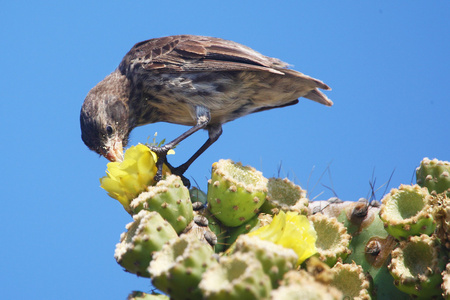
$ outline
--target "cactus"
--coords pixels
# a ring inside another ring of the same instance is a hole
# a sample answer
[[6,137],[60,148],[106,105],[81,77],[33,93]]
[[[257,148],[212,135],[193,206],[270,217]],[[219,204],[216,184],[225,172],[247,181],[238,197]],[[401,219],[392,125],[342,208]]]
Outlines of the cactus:
[[306,197],[306,191],[300,188],[300,186],[296,185],[287,179],[275,178],[270,178],[267,185],[268,191],[266,200],[261,208],[261,212],[275,214],[280,210],[287,211],[295,211],[302,214],[307,214],[308,199]]
[[[237,227],[232,227],[228,229],[227,233],[227,237],[225,241],[226,245],[228,246],[233,245],[238,237],[241,235],[248,233],[252,230],[256,229],[262,226],[261,224],[262,224],[261,218],[269,216],[265,214],[258,214],[260,215],[256,216],[249,220],[245,223]],[[269,224],[272,219],[270,216],[270,219]]]
[[271,291],[271,300],[313,300],[317,299],[326,300],[338,300],[343,299],[342,292],[326,283],[318,281],[311,275],[303,270],[297,271],[292,270],[286,273],[283,279],[280,283],[280,287],[278,289]]
[[213,164],[212,169],[212,177],[208,182],[208,191],[207,196],[211,213],[226,226],[236,227],[244,223],[256,215],[259,209],[264,203],[267,191],[267,179],[263,177],[261,172],[257,171],[251,167],[245,167],[239,163],[235,163],[230,160],[221,160]]
[[281,211],[274,217],[272,222],[269,225],[263,226],[249,233],[250,236],[256,236],[263,240],[269,241],[287,248],[293,249],[298,256],[297,264],[301,264],[305,260],[317,252],[315,244],[316,243],[317,235],[309,220],[303,215],[298,215],[298,213],[290,212],[285,213]]
[[183,233],[186,235],[190,235],[194,236],[198,239],[210,245],[214,250],[218,242],[218,238],[216,234],[210,229],[208,220],[206,217],[195,212],[194,220],[186,228]]
[[436,235],[440,240],[443,246],[450,250],[450,199],[445,192],[432,197],[431,204],[433,208],[432,213],[437,223]]
[[331,269],[334,275],[333,279],[330,284],[340,290],[343,294],[345,299],[371,299],[370,292],[370,283],[364,274],[362,267],[354,263],[350,264],[343,264],[339,262]]
[[442,283],[442,277],[441,273],[445,267],[445,263],[447,258],[440,254],[440,246],[434,237],[423,234],[419,236],[410,236],[407,241],[402,241],[399,246],[392,253],[392,258],[391,263],[388,267],[395,280],[395,285],[403,292],[420,297],[429,298],[441,294],[440,286]]
[[129,272],[144,277],[151,277],[147,270],[148,266],[154,252],[159,251],[166,242],[177,237],[177,234],[171,225],[161,217],[159,213],[155,212],[142,211],[138,214],[133,216],[134,221],[126,225],[127,232],[122,234],[120,238],[120,243],[116,244],[115,257],[116,261]]
[[203,294],[206,299],[217,300],[264,299],[268,298],[271,289],[271,282],[269,277],[264,272],[261,263],[252,255],[248,253],[243,253],[237,252],[232,255],[227,257],[222,257],[219,262],[208,269],[204,274],[199,286]]
[[304,190],[286,179],[265,179],[260,172],[229,160],[222,160],[214,164],[207,194],[195,188],[189,191],[183,186],[179,177],[166,173],[162,181],[156,184],[151,175],[154,169],[154,154],[138,145],[126,155],[125,163],[108,166],[108,176],[102,179],[102,187],[120,201],[133,218],[116,249],[116,259],[127,271],[152,278],[153,285],[168,295],[149,295],[138,292],[129,295],[130,299],[233,299],[339,299],[343,297],[361,299],[409,299],[409,297],[450,299],[450,264],[445,268],[450,247],[450,207],[446,174],[449,163],[424,159],[417,171],[417,185],[402,185],[384,197],[382,203],[361,199],[357,202],[345,201],[335,198],[324,201],[313,201],[308,204]]
[[149,294],[138,291],[133,291],[127,298],[127,300],[170,300],[168,296],[160,294]]
[[250,253],[261,262],[264,272],[270,277],[273,289],[278,286],[278,281],[282,279],[283,275],[288,271],[294,269],[298,259],[298,257],[292,249],[285,248],[268,241],[262,240],[256,237],[252,237],[247,235],[241,235],[237,240],[234,250],[235,252]]
[[[146,190],[147,186],[153,185],[156,183],[154,179],[157,169],[155,164],[157,157],[155,153],[151,151],[147,146],[140,144],[130,147],[125,153],[123,162],[111,162],[107,164],[107,176],[100,178],[101,187],[107,191],[109,196],[119,201],[123,206],[127,212],[132,213],[129,206],[130,202],[142,192]],[[164,164],[163,173],[165,175],[171,173]]]
[[189,191],[190,196],[192,203],[199,202],[206,206],[207,203],[207,195],[201,190],[195,187],[192,187]]
[[393,236],[398,239],[405,238],[412,235],[428,234],[429,235],[435,231],[436,224],[431,213],[432,207],[431,209],[430,203],[431,197],[426,188],[422,188],[417,185],[412,186],[402,185],[397,189],[392,189],[390,193],[385,196],[382,200],[383,205],[380,212],[380,216],[384,223],[387,231]]
[[148,270],[151,276],[153,285],[162,291],[170,294],[171,299],[201,299],[202,297],[198,285],[205,270],[216,262],[213,256],[213,250],[209,245],[197,239],[196,237],[187,235],[181,235],[180,237],[170,241],[169,243],[163,246],[162,250],[154,254],[153,260],[150,263]]
[[142,193],[130,203],[130,207],[133,213],[137,213],[143,209],[151,211],[156,211],[174,227],[179,235],[193,219],[193,210],[188,189],[184,187],[180,177],[173,175],[168,175],[165,180],[161,180],[154,186],[150,186],[147,191]]
[[449,300],[450,300],[450,261],[448,264],[447,262],[446,269],[442,272],[442,276],[443,282],[441,286],[443,292],[442,295],[444,299]]
[[319,258],[331,267],[340,259],[342,262],[351,252],[349,248],[348,248],[351,238],[343,224],[337,221],[337,219],[332,217],[330,218],[319,213],[309,217],[309,219],[312,223],[317,234],[317,239],[315,244],[318,252]]
[[440,161],[436,159],[430,160],[428,158],[424,158],[419,166],[416,170],[417,185],[428,188],[430,193],[439,194],[445,192],[450,196],[450,162],[446,161]]

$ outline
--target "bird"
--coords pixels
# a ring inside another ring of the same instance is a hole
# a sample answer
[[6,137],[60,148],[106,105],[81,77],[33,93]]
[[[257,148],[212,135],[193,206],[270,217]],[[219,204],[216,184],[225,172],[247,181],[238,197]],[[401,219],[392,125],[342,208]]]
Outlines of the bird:
[[[222,124],[229,122],[249,114],[297,104],[301,96],[327,106],[332,106],[333,102],[320,90],[332,90],[329,86],[321,81],[291,69],[290,65],[278,59],[266,56],[246,46],[232,41],[219,38],[193,35],[175,35],[146,40],[135,44],[123,58],[118,67],[88,92],[81,109],[80,116],[81,137],[87,147],[111,161],[123,161],[123,148],[127,146],[131,131],[138,126],[161,122],[190,126],[188,130],[170,142],[160,146],[148,146],[158,154],[156,180],[161,180],[163,163],[167,163],[173,173],[182,176],[192,163],[222,135]],[[208,131],[208,139],[185,163],[175,168],[168,164],[166,156],[168,152],[185,139],[202,128]]]

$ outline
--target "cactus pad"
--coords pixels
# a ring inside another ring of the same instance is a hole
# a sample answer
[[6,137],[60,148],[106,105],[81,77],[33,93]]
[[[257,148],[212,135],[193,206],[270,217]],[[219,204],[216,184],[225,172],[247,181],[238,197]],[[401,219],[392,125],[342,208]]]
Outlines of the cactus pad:
[[397,239],[406,238],[412,235],[429,234],[433,233],[436,227],[436,223],[431,214],[432,209],[430,205],[431,196],[429,194],[427,188],[422,188],[417,185],[412,186],[402,185],[397,189],[392,189],[390,193],[385,196],[382,200],[383,205],[380,212],[380,217],[383,221],[388,232]]
[[237,252],[230,256],[221,258],[218,264],[212,266],[205,272],[199,286],[203,293],[205,299],[217,300],[264,299],[268,298],[271,288],[271,282],[269,277],[264,272],[261,263],[252,255],[248,253],[243,253]]
[[128,232],[121,234],[120,243],[116,244],[115,257],[117,262],[129,272],[144,277],[150,277],[147,269],[153,252],[159,251],[166,242],[177,237],[176,233],[172,226],[166,221],[156,212],[141,211],[139,214],[133,216],[134,222],[127,224],[126,228]]
[[332,217],[327,217],[319,213],[309,217],[309,220],[312,221],[314,228],[317,234],[316,246],[320,260],[324,261],[327,265],[331,267],[336,263],[338,259],[344,260],[352,252],[348,249],[351,238],[343,224],[337,221],[337,219]]
[[189,191],[183,184],[180,177],[173,175],[168,175],[165,180],[161,180],[154,186],[150,186],[147,191],[142,193],[130,203],[130,207],[134,213],[137,213],[143,209],[151,211],[156,211],[174,227],[179,235],[193,219],[193,211],[192,204],[190,200]]
[[221,221],[224,225],[233,227],[241,225],[256,215],[259,209],[263,204],[265,200],[267,191],[267,179],[263,177],[261,172],[257,171],[253,167],[243,166],[239,163],[235,163],[230,160],[221,160],[213,164],[212,169],[212,177],[208,182],[208,192],[207,194],[210,210],[215,217]]
[[439,193],[446,192],[449,197],[450,195],[450,162],[446,161],[440,161],[436,159],[431,160],[427,158],[424,158],[419,166],[416,170],[417,184],[428,189],[430,193],[441,194]]
[[162,250],[154,254],[153,260],[150,263],[148,270],[151,276],[153,285],[157,288],[166,293],[170,294],[171,299],[201,299],[201,293],[198,287],[202,275],[208,267],[216,262],[213,256],[213,250],[209,245],[198,240],[195,236],[181,235],[179,238],[172,240],[167,244],[163,246]]
[[247,235],[241,235],[237,240],[234,250],[235,252],[250,253],[260,261],[263,267],[264,272],[270,277],[273,289],[278,286],[278,281],[282,279],[283,275],[288,271],[294,269],[298,258],[295,252],[291,249],[285,248],[268,241],[262,240],[256,237],[251,237]]
[[285,179],[277,178],[270,178],[267,185],[268,189],[267,198],[261,209],[262,212],[267,213],[276,214],[279,210],[288,211],[295,211],[302,214],[306,214],[308,210],[308,200],[306,197],[306,191],[299,186],[290,181],[286,177]]
[[427,235],[409,237],[407,241],[402,241],[399,246],[392,253],[392,260],[389,269],[395,280],[395,283],[399,290],[409,294],[430,299],[431,297],[441,294],[440,286],[442,282],[442,278],[441,273],[445,266],[444,257],[440,256],[440,248],[435,238]]

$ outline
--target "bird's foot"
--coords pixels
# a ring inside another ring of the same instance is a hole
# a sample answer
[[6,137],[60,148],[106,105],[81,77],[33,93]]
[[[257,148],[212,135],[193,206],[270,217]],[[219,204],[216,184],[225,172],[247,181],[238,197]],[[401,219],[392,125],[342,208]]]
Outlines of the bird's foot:
[[164,163],[168,167],[172,174],[179,176],[182,180],[183,184],[188,188],[190,188],[190,181],[183,175],[187,168],[182,165],[176,168],[171,165],[167,160],[167,154],[172,148],[164,146],[159,147],[155,146],[147,146],[151,149],[150,150],[156,153],[158,157],[158,159],[156,163],[157,171],[156,176],[155,174],[154,180],[158,182],[162,179],[162,171]]

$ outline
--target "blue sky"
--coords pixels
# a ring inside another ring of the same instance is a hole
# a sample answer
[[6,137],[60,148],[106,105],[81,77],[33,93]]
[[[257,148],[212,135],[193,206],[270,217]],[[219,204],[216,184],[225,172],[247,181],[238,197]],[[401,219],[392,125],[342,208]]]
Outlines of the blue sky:
[[[252,115],[224,125],[224,133],[217,143],[195,162],[186,175],[205,189],[211,164],[221,158],[229,158],[257,168],[267,177],[286,176],[310,191],[311,198],[326,199],[334,195],[329,186],[343,200],[356,200],[369,195],[372,173],[378,187],[388,180],[395,169],[389,188],[412,182],[415,169],[423,157],[450,160],[448,131],[450,103],[447,88],[450,81],[450,28],[449,23],[450,1],[278,1],[109,1],[90,1],[6,1],[0,12],[1,60],[0,119],[2,131],[2,208],[0,212],[2,243],[0,250],[0,299],[124,299],[131,290],[150,290],[150,281],[123,272],[113,259],[114,247],[130,218],[120,205],[99,188],[99,178],[104,175],[106,160],[87,150],[80,138],[79,110],[88,91],[117,67],[122,57],[136,42],[155,37],[183,33],[216,36],[240,42],[266,55],[276,57],[293,65],[294,69],[322,80],[334,89],[326,94],[336,103],[331,109],[305,99],[295,106]],[[158,123],[135,129],[130,144],[147,141],[157,130],[159,138],[173,139],[187,127]],[[180,145],[172,162],[176,165],[188,158],[206,139],[206,132],[200,132]],[[377,199],[381,199],[384,188],[377,193]]]

